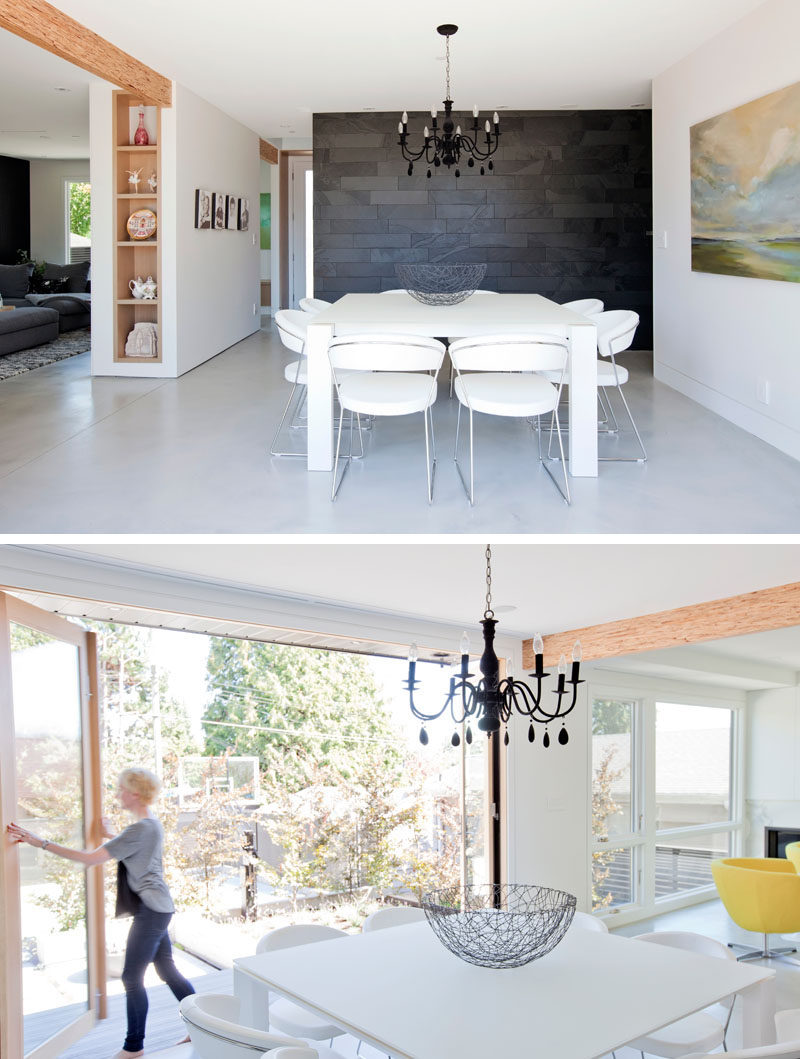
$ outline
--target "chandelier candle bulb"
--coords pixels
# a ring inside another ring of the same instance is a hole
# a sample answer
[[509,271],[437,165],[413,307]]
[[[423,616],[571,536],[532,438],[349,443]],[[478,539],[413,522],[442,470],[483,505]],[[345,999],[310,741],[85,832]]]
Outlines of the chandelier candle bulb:
[[472,112],[474,118],[477,118],[479,113],[479,109],[478,109],[477,105],[475,105]]
[[423,131],[424,139],[427,141],[429,138],[429,131],[428,126],[425,126]]
[[573,647],[572,658],[571,681],[577,681],[578,679],[580,663],[582,659],[582,650],[580,641],[578,640]]
[[499,123],[499,116],[497,112],[494,112],[493,117],[493,121],[495,128],[496,129]]
[[402,122],[404,126],[407,126],[408,120],[408,115],[406,111],[404,111],[402,115]]

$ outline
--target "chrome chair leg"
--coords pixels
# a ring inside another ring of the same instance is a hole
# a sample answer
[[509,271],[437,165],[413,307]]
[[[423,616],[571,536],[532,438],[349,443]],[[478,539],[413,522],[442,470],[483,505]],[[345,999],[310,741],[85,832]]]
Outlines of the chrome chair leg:
[[473,432],[472,412],[470,408],[470,434],[469,443],[470,465],[470,484],[468,485],[464,476],[458,457],[458,448],[460,435],[461,415],[463,406],[459,402],[454,453],[454,460],[456,469],[467,497],[471,505],[474,505],[474,469],[473,446]]
[[[548,454],[547,461],[543,458],[540,439],[539,446],[539,458],[545,470],[553,482],[559,493],[567,505],[571,505],[571,498],[561,430],[556,411],[553,409],[550,428],[550,438],[548,446]],[[557,457],[550,457],[549,452],[554,430],[557,435],[565,487],[562,489],[549,467],[549,459],[557,459]]]
[[286,451],[282,451],[277,448],[278,439],[285,423],[290,406],[295,396],[296,391],[300,388],[301,392],[298,396],[298,404],[292,417],[292,423],[305,398],[304,392],[306,388],[295,382],[292,386],[290,393],[277,428],[273,437],[270,448],[270,454],[275,456],[298,457],[306,458],[306,452]]
[[[429,417],[430,407],[423,410],[425,433],[426,465],[428,496],[429,505],[432,503],[433,490],[433,481],[435,474],[436,461],[435,456],[435,450],[433,434],[432,414],[430,418],[430,430],[429,427]],[[433,451],[433,459],[430,458]]]

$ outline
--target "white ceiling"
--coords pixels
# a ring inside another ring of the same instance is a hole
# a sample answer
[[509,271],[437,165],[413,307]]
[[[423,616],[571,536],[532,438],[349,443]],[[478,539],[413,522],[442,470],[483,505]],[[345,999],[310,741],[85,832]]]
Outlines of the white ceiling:
[[[498,612],[503,632],[522,637],[574,628],[724,597],[800,580],[800,545],[765,543],[602,543],[579,539],[567,543],[514,543],[500,540],[493,543],[493,606],[516,608]],[[73,543],[46,551],[64,551],[140,568],[257,590],[398,615],[417,616],[450,624],[474,626],[483,615],[485,594],[485,542],[394,540],[385,541],[258,543]]]
[[5,31],[0,30],[0,154],[20,158],[86,159],[89,155],[89,84],[98,79],[79,68]]
[[434,30],[439,23],[456,22],[461,28],[452,41],[452,94],[457,108],[555,109],[560,107],[613,108],[649,103],[651,79],[760,4],[765,0],[560,0],[556,3],[497,0],[488,9],[482,0],[462,0],[433,12],[427,0],[407,0],[396,9],[367,4],[362,0],[309,0],[301,7],[250,0],[230,0],[221,7],[206,0],[139,0],[135,4],[101,0],[58,0],[56,6],[163,74],[173,78],[269,140],[309,136],[312,112],[374,110],[391,112],[439,107],[444,96],[443,40]]

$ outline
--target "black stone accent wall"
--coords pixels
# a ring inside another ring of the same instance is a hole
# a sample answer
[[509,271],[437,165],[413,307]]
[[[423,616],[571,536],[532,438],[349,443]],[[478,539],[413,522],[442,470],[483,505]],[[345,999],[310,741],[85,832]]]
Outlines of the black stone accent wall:
[[0,264],[16,264],[18,250],[30,251],[30,163],[24,160],[0,155]]
[[[485,288],[502,292],[536,292],[560,302],[582,297],[600,297],[607,309],[630,308],[642,318],[634,346],[652,349],[652,273],[651,116],[649,111],[617,111],[501,112],[501,149],[493,156],[494,172],[483,177],[463,164],[460,179],[440,168],[427,180],[425,166],[417,163],[410,178],[397,143],[397,114],[316,114],[313,124],[315,295],[330,301],[350,292],[374,292],[399,286],[394,267],[397,262],[487,262]],[[419,143],[430,114],[409,114],[410,139]],[[465,128],[472,117],[461,114]]]

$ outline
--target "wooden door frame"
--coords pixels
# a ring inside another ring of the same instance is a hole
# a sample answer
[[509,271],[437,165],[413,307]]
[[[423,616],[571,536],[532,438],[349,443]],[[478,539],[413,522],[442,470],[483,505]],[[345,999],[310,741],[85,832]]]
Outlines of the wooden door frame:
[[[78,649],[83,763],[84,842],[87,847],[99,845],[101,839],[102,792],[96,635],[65,619],[24,602],[0,591],[0,719],[7,719],[6,730],[13,733],[13,694],[9,622],[21,624],[73,645]],[[13,737],[0,740],[0,819],[2,823],[3,851],[0,860],[0,929],[6,945],[0,963],[0,1054],[6,1059],[22,1059],[24,1043],[20,970],[22,963],[19,893],[19,848],[5,833],[5,823],[13,819],[16,811],[16,781]],[[97,1017],[104,1018],[106,1013],[106,973],[105,956],[103,868],[99,865],[86,870],[88,987],[89,1006],[86,1013],[55,1036],[29,1053],[27,1059],[50,1059],[86,1033]]]
[[290,198],[289,159],[298,156],[308,156],[313,158],[313,150],[280,150],[278,163],[279,167],[279,251],[280,273],[279,282],[280,308],[287,308],[289,304],[289,269],[290,265],[289,248],[289,208]]

